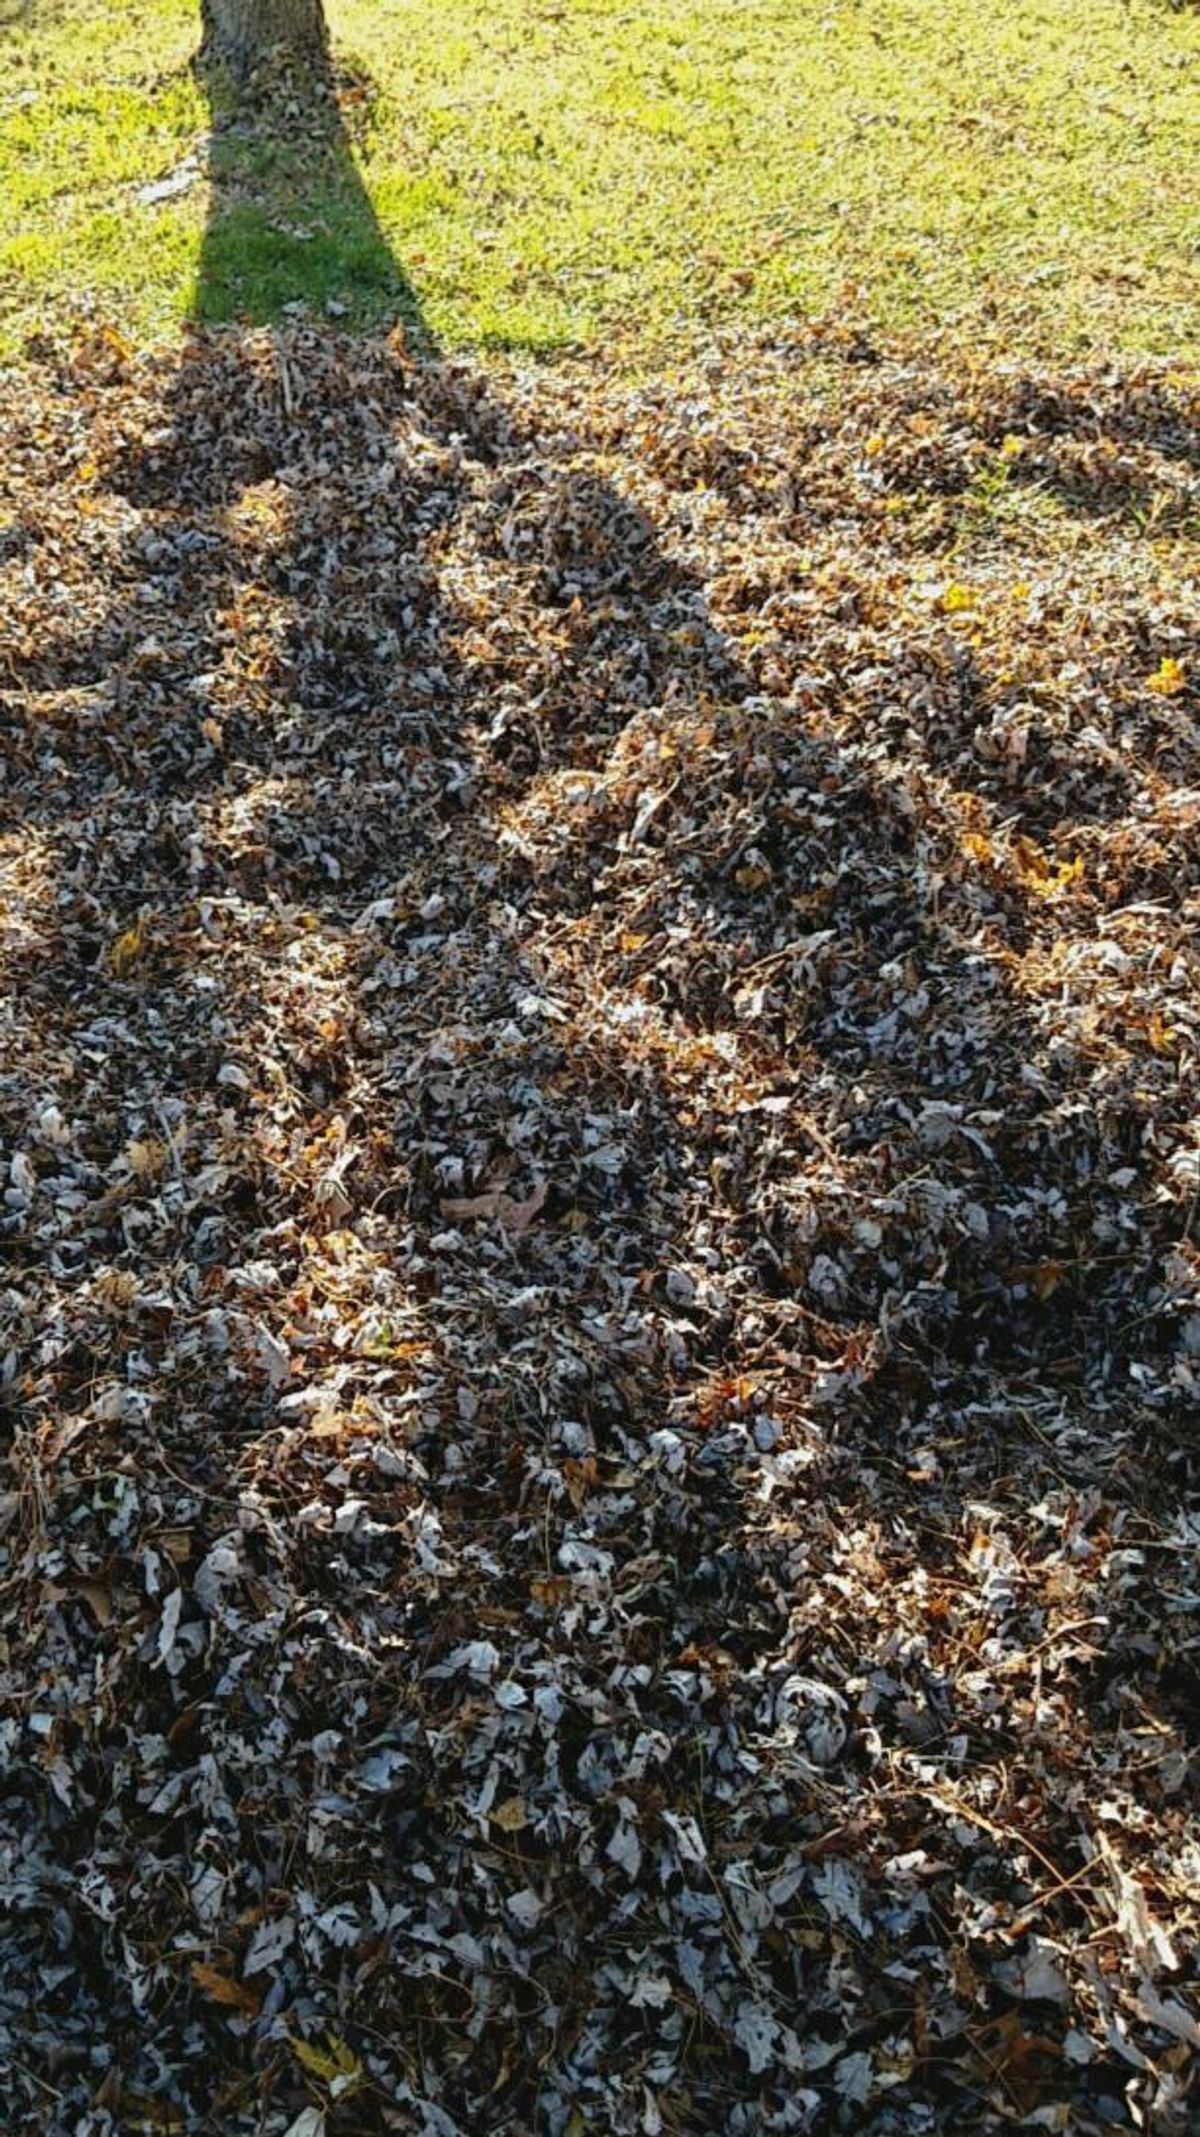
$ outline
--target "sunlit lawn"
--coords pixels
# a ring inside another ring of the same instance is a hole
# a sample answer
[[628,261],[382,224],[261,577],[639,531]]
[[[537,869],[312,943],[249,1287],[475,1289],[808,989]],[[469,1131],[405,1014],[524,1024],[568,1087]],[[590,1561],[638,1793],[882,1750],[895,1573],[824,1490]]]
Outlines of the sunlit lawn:
[[[1056,355],[1108,349],[1187,352],[1200,348],[1200,13],[1148,0],[728,0],[329,0],[335,42],[374,77],[356,133],[362,176],[381,228],[433,331],[448,345],[531,349],[608,345],[650,353],[713,322],[834,311],[894,327],[934,328]],[[186,63],[197,36],[195,0],[0,0],[0,344],[11,352],[47,306],[89,295],[139,330],[167,328],[190,307],[205,216],[207,107]],[[256,237],[231,259],[222,304],[259,317],[291,298],[369,321],[393,302],[380,277],[356,275],[332,209],[289,224],[285,171],[259,173]],[[157,199],[145,190],[183,167],[177,191]],[[262,242],[263,208],[281,243]]]

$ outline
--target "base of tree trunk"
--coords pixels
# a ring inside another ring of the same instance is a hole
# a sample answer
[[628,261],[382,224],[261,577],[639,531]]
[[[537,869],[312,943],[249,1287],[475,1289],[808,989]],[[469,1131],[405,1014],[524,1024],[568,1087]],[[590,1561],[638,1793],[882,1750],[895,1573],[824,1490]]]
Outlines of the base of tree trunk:
[[325,74],[328,63],[328,40],[322,0],[201,0],[203,33],[202,56],[205,61],[217,61],[239,80],[246,80],[262,63],[274,58],[292,62],[315,74]]

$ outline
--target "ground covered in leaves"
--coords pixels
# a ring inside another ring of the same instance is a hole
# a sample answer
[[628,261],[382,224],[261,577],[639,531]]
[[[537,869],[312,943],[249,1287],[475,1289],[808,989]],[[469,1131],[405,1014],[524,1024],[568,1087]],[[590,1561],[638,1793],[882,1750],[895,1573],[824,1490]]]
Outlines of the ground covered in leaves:
[[416,362],[400,341],[227,332],[154,358],[95,328],[37,347],[6,391],[0,471],[0,1358],[3,1362],[0,2048],[9,2132],[432,2133],[1108,2131],[1195,2128],[1200,1300],[1199,400],[1164,367],[1055,377],[837,337],[723,352],[649,388]]

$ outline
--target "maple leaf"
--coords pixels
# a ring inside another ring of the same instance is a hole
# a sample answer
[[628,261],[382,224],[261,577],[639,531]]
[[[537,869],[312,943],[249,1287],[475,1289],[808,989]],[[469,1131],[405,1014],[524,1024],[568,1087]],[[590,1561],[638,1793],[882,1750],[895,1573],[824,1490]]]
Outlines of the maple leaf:
[[363,2076],[362,2066],[358,2058],[345,2042],[333,2033],[326,2033],[324,2047],[315,2045],[299,2036],[289,2035],[289,2043],[296,2058],[311,2075],[329,2087],[335,2097],[345,2097],[361,2084]]

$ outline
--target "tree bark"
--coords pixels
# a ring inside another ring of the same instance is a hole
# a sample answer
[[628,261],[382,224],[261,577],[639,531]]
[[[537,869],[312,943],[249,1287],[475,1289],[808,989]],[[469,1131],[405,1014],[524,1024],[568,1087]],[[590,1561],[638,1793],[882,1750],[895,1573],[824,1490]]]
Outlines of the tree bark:
[[201,0],[204,55],[218,60],[239,77],[246,77],[267,57],[278,53],[317,73],[325,70],[328,54],[327,33],[322,0]]

